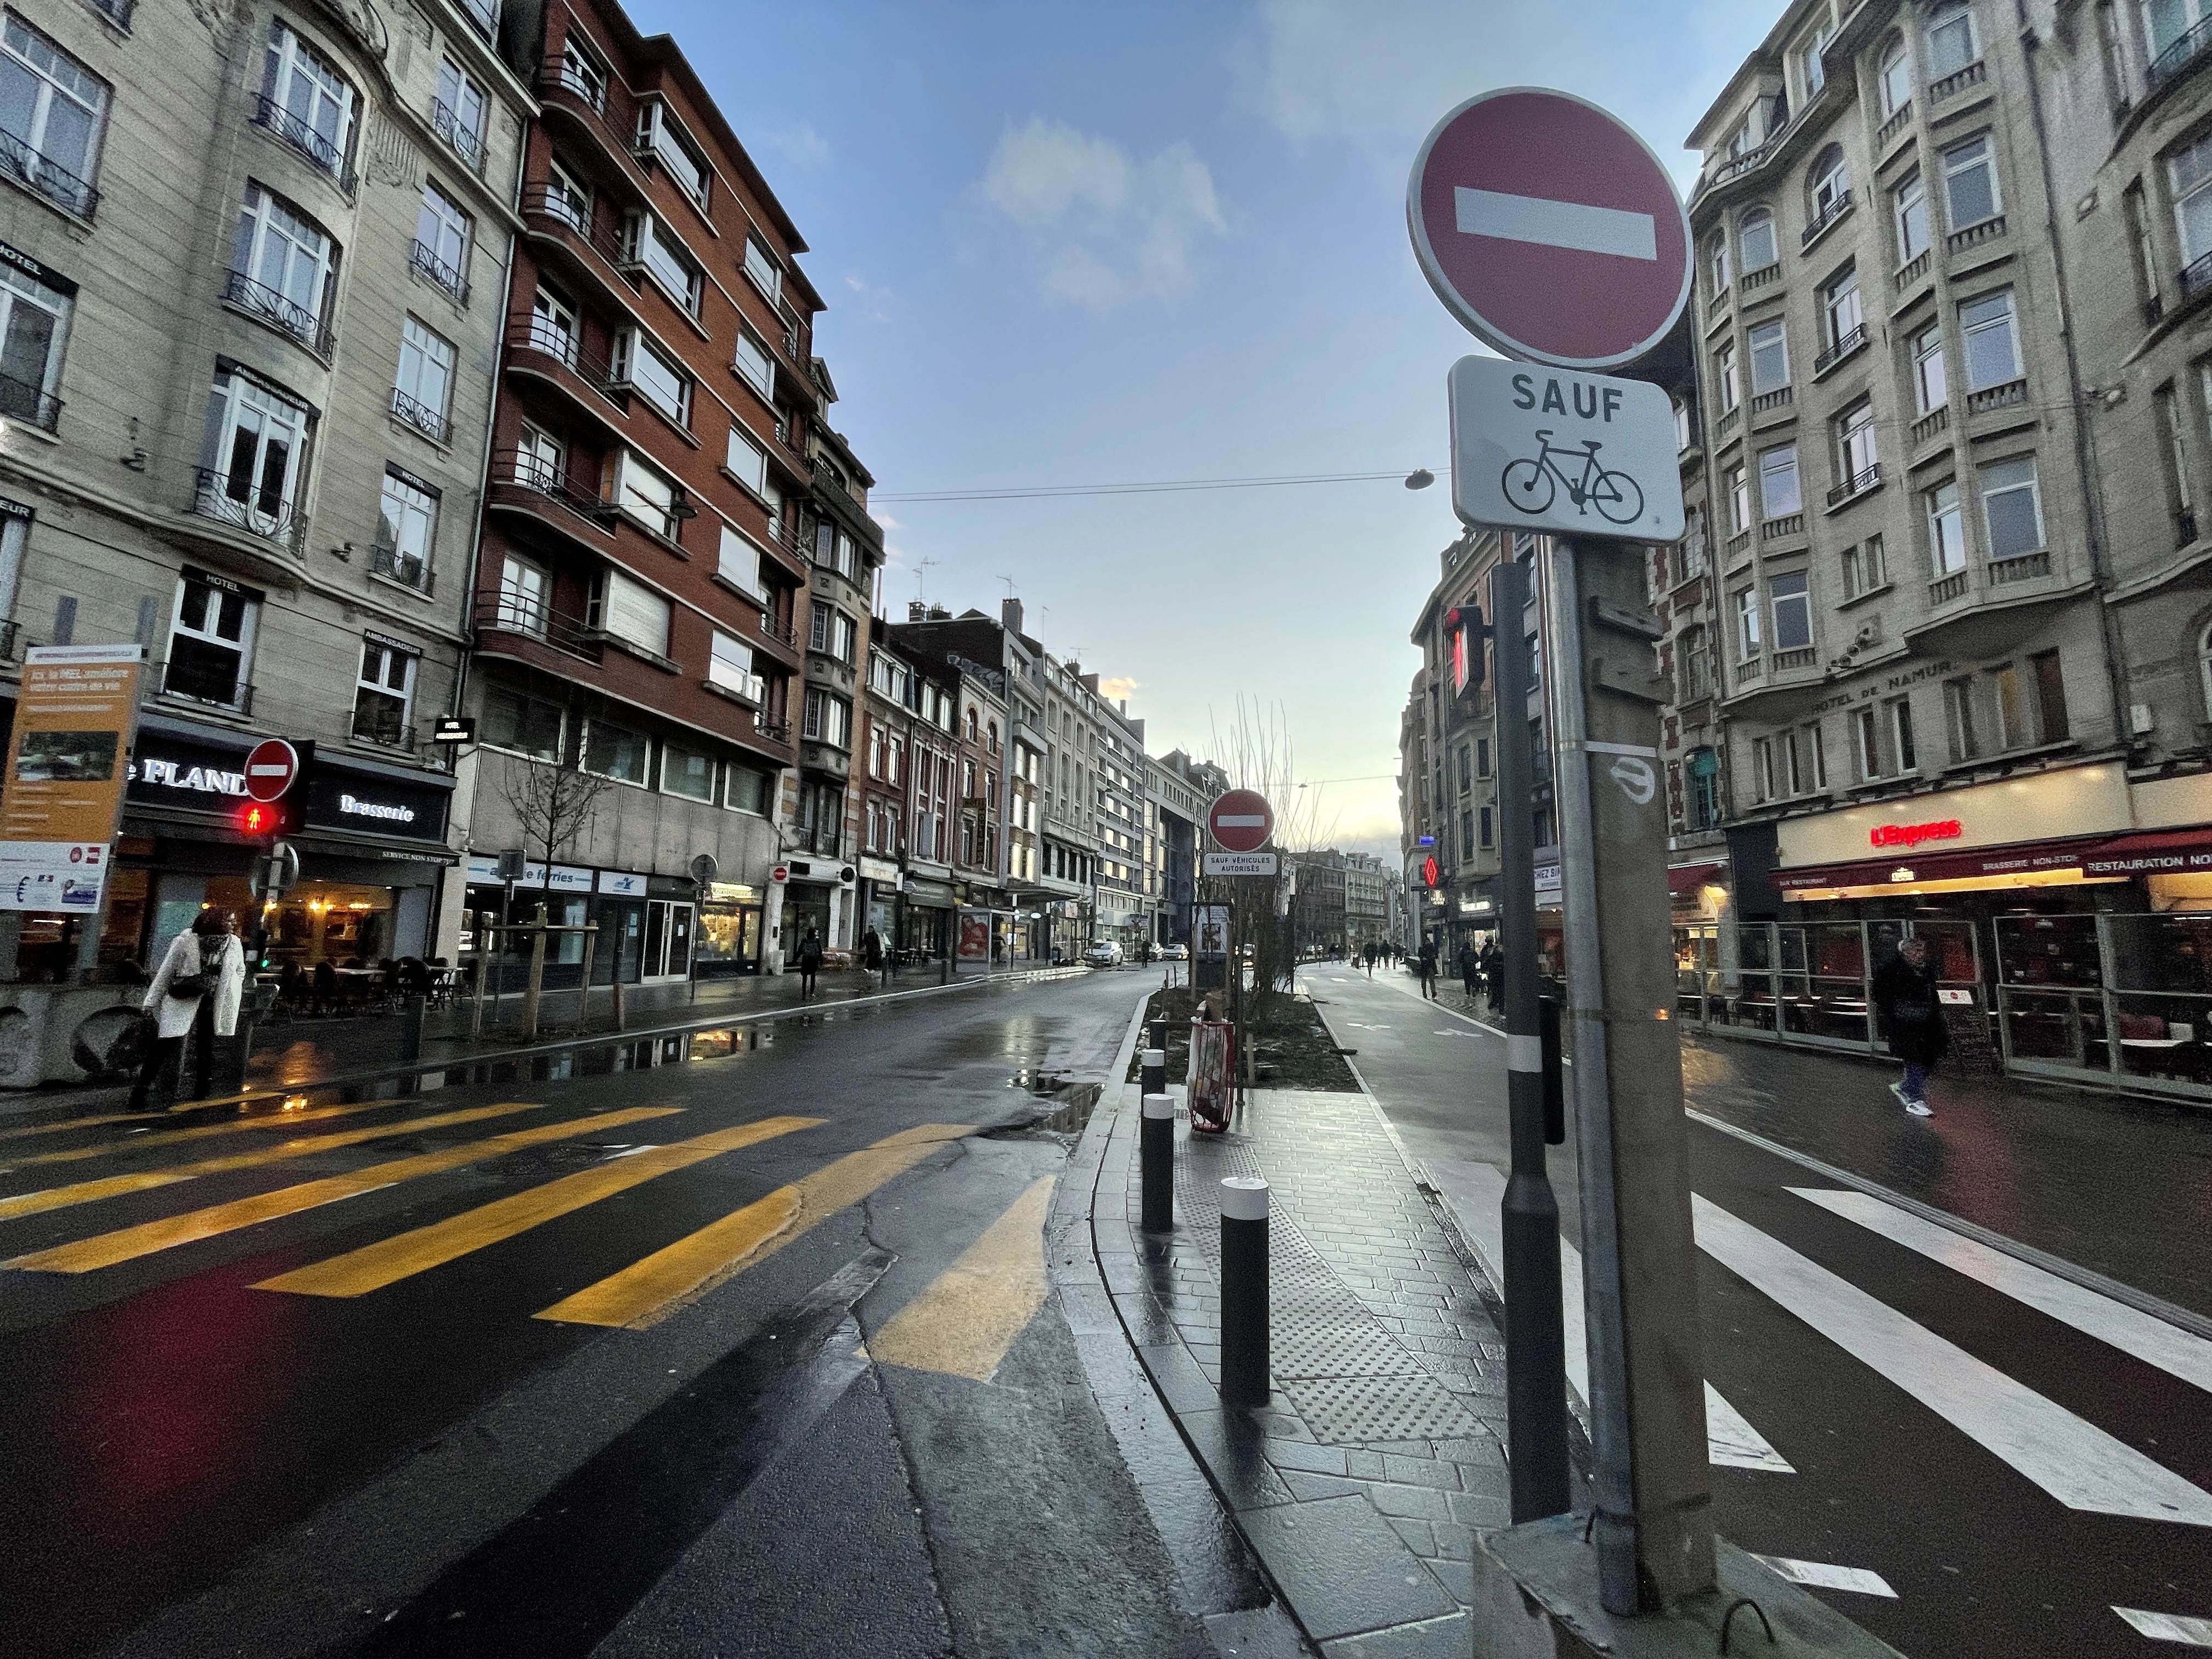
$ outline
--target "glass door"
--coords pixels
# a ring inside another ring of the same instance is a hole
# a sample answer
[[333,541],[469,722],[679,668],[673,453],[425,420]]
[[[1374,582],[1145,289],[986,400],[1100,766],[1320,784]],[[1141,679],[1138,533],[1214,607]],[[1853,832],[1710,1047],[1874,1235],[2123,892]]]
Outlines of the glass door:
[[686,978],[690,973],[694,906],[688,902],[653,900],[647,902],[645,921],[642,977],[647,981]]

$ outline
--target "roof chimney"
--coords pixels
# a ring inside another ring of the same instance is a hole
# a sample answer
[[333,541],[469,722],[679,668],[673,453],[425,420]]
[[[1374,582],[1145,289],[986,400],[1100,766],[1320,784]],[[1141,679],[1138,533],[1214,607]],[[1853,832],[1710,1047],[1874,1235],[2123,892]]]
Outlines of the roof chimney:
[[928,609],[927,619],[932,621],[951,619],[951,614],[946,607],[940,605],[933,605]]
[[927,606],[922,600],[917,599],[909,602],[908,619],[909,623],[921,623],[927,619]]
[[1024,633],[1024,608],[1018,598],[1010,596],[1001,601],[1001,623],[1007,632],[1018,635]]

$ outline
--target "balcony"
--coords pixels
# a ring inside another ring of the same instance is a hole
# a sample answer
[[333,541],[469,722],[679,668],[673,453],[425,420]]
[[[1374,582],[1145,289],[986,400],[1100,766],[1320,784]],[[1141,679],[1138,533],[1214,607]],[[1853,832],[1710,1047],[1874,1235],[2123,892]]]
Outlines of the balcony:
[[505,338],[510,370],[528,374],[558,389],[588,416],[615,432],[627,431],[627,404],[614,392],[617,384],[611,364],[582,349],[576,337],[560,331],[539,318],[512,325]]
[[76,217],[88,221],[94,216],[100,193],[73,173],[32,149],[14,134],[0,131],[0,171]]
[[56,433],[63,401],[34,384],[0,374],[0,418],[33,426],[51,434]]
[[357,179],[336,144],[268,95],[261,95],[256,98],[256,112],[251,121],[275,136],[329,175],[349,198],[356,193]]
[[1896,272],[1893,280],[1895,290],[1900,295],[1929,274],[1932,262],[1932,249],[1925,249]]
[[499,0],[457,0],[463,13],[488,41],[496,41],[500,14]]
[[1931,607],[1942,605],[1964,597],[1968,591],[1970,573],[1963,569],[1930,582],[1929,587],[1929,601]]
[[286,334],[327,363],[331,356],[334,343],[330,328],[314,312],[238,270],[228,271],[223,297],[228,305]]
[[441,446],[450,443],[451,422],[445,415],[423,404],[407,394],[395,388],[391,396],[391,411],[395,418]]
[[1801,234],[1801,252],[1809,249],[1835,224],[1850,211],[1854,204],[1853,192],[1846,188],[1816,217],[1808,224]]
[[2004,586],[2048,576],[2051,574],[2051,558],[2047,550],[2027,554],[1990,561],[1987,568],[1992,586]]
[[579,618],[557,611],[540,601],[513,592],[479,593],[472,608],[471,623],[477,635],[496,635],[531,642],[596,665],[599,662],[604,635]]
[[447,264],[429,246],[418,240],[410,245],[410,264],[412,270],[446,291],[455,302],[465,306],[469,291],[466,280],[461,272]]
[[1832,510],[1858,497],[1879,489],[1883,480],[1880,463],[1876,461],[1860,472],[1844,479],[1828,490],[1826,496],[1827,506]]
[[1732,567],[1750,548],[1753,533],[1748,528],[1730,536],[1724,545],[1724,562]]
[[1804,514],[1801,511],[1767,519],[1760,525],[1760,538],[1763,542],[1803,535],[1805,527]]
[[567,256],[570,264],[624,309],[633,305],[638,283],[627,247],[609,210],[586,211],[570,200],[566,194],[540,182],[524,187],[520,208],[533,234],[554,241]]
[[391,547],[380,544],[372,547],[369,568],[372,574],[398,584],[428,598],[434,590],[434,573],[426,560],[417,554],[400,552]]
[[1986,62],[1978,60],[1930,84],[1927,91],[1931,106],[1947,100],[1987,80]]
[[2157,55],[2148,65],[2146,76],[2148,88],[2154,90],[2192,64],[2212,46],[2212,16],[2208,16],[2184,33]]
[[599,552],[611,544],[617,510],[614,504],[576,486],[567,473],[532,453],[514,449],[494,451],[489,469],[489,507],[520,511]]
[[875,547],[881,548],[882,532],[867,513],[866,507],[836,480],[823,460],[818,458],[811,464],[812,482],[817,495],[850,517]]
[[1818,665],[1818,647],[1809,647],[1775,651],[1771,659],[1771,672],[1776,675],[1811,668]]
[[1970,392],[1967,399],[1967,411],[1970,416],[2009,406],[2025,404],[2027,400],[2027,384],[2024,377],[1978,391]]
[[1837,340],[1817,356],[1814,366],[1814,376],[1817,380],[1830,370],[1869,344],[1869,336],[1863,322]]
[[1875,148],[1877,156],[1886,150],[1892,141],[1910,123],[1912,110],[1909,99],[1884,120],[1877,131]]
[[473,172],[482,174],[485,165],[486,153],[484,140],[481,133],[464,123],[459,115],[441,100],[434,97],[431,103],[431,119],[433,129],[453,150]]
[[2181,297],[2185,301],[2212,287],[2212,254],[2207,254],[2185,265],[2178,275]]
[[1913,422],[1909,430],[1911,446],[1916,449],[1948,431],[1949,422],[1949,410],[1948,405],[1940,405]]
[[1946,238],[1947,252],[1957,254],[1984,243],[2003,237],[2007,231],[2007,222],[2004,215],[1999,215],[1951,233]]
[[243,656],[238,653],[201,645],[198,641],[180,636],[173,639],[173,659],[155,665],[159,695],[249,715],[252,713],[254,686],[242,681]]
[[1753,417],[1775,410],[1789,407],[1793,402],[1793,392],[1790,386],[1786,386],[1753,396],[1751,406]]
[[195,467],[196,487],[190,511],[198,516],[243,530],[257,538],[280,544],[288,550],[296,552],[305,526],[304,515],[296,513],[295,503],[248,478],[234,477],[212,468]]
[[552,57],[541,63],[538,85],[544,113],[565,119],[583,132],[616,163],[631,189],[643,195],[647,181],[634,147],[638,129],[637,106],[626,88],[617,81],[598,82],[563,58]]
[[1753,270],[1746,270],[1739,279],[1738,287],[1743,294],[1747,295],[1779,281],[1783,268],[1778,261]]

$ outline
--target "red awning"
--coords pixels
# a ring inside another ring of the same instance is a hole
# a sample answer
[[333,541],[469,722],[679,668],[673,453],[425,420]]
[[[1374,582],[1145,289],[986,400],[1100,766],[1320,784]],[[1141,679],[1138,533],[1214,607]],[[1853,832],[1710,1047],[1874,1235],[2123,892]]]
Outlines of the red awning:
[[1726,861],[1711,861],[1698,864],[1670,867],[1668,872],[1669,896],[1680,897],[1692,894],[1727,867]]
[[2098,875],[2126,875],[2212,872],[2212,825],[2191,828],[2141,832],[2107,841],[2083,859],[2084,872]]
[[1771,876],[1775,886],[1783,891],[1891,884],[1898,870],[1911,870],[1910,881],[1971,879],[1979,877],[2086,868],[2086,857],[2109,844],[2094,838],[2083,838],[1936,854],[1902,849],[1892,858],[1832,865],[1778,869]]

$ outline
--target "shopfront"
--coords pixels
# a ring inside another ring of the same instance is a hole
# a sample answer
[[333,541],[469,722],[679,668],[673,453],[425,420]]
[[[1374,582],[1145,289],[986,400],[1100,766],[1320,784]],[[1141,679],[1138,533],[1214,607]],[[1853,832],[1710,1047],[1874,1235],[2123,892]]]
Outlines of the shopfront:
[[896,950],[901,934],[900,923],[902,872],[896,864],[877,857],[863,856],[859,864],[860,887],[860,911],[862,934],[872,928],[887,950]]
[[[686,878],[527,860],[513,886],[501,880],[496,857],[473,854],[467,860],[466,906],[472,914],[509,924],[498,945],[497,979],[512,987],[525,975],[532,945],[531,936],[511,930],[533,922],[542,905],[548,924],[564,930],[548,939],[544,984],[550,988],[573,988],[580,983],[588,957],[593,985],[680,982],[690,978],[701,919],[696,884]],[[760,904],[755,890],[735,884],[717,884],[727,892],[718,903],[710,905],[715,928],[732,944],[753,939],[750,969],[732,966],[738,958],[714,952],[717,974],[757,970]]]
[[758,974],[763,959],[764,903],[761,890],[750,884],[718,881],[709,884],[707,898],[700,904],[696,941],[697,977],[705,980]]
[[957,905],[954,890],[949,883],[908,873],[905,878],[902,910],[897,938],[899,947],[921,959],[935,960],[945,957],[951,939],[951,918]]

